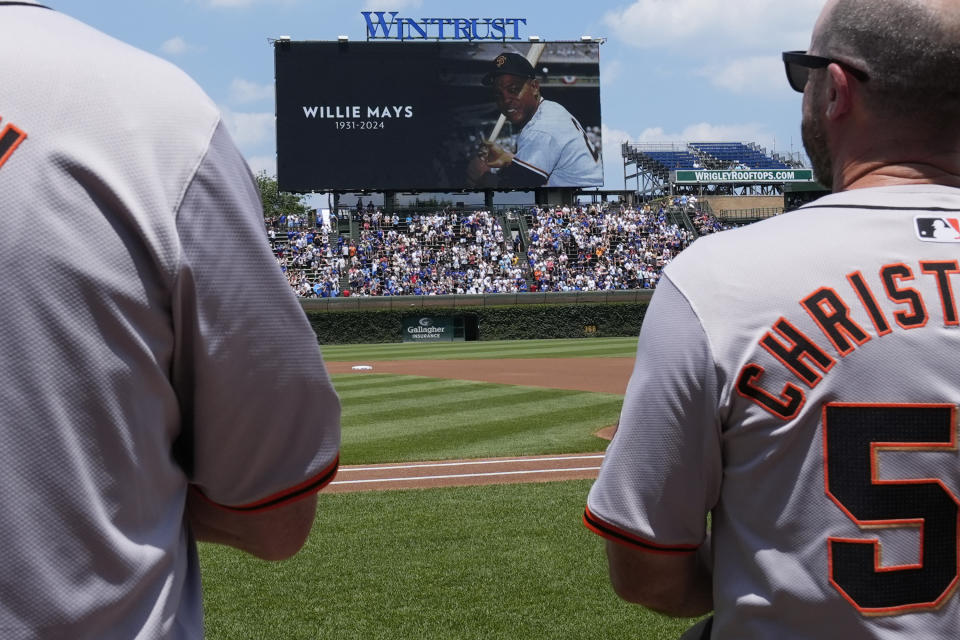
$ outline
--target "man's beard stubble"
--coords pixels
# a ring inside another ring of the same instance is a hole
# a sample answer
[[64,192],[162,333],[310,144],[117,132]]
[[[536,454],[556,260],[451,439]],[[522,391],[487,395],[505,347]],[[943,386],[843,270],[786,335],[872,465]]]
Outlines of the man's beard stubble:
[[[824,186],[832,190],[833,186],[833,170],[826,133],[821,125],[823,121],[815,115],[807,116],[805,112],[801,125],[802,142],[810,160],[815,178]],[[815,114],[819,112],[816,107],[810,111]]]

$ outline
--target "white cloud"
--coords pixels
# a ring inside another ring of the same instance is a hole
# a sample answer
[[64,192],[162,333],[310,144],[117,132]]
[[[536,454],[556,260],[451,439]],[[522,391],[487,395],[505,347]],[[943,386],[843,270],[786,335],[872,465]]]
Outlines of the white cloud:
[[603,21],[616,37],[631,45],[643,48],[684,49],[693,55],[720,54],[734,50],[767,49],[772,48],[781,50],[806,48],[814,22],[826,0],[795,0],[789,3],[778,0],[737,0],[733,2],[719,2],[715,0],[635,0],[629,7],[605,13]]
[[735,125],[715,125],[707,123],[698,123],[689,125],[677,132],[666,132],[663,127],[649,127],[643,130],[638,134],[633,134],[626,130],[613,128],[606,125],[602,125],[602,137],[604,150],[615,148],[618,154],[622,142],[639,143],[673,143],[678,145],[678,149],[682,148],[685,143],[693,141],[753,141],[753,135],[765,125],[757,124]]
[[610,149],[614,147],[619,151],[620,145],[624,142],[629,142],[634,138],[626,131],[612,128],[604,123],[601,128],[602,141],[604,150]]
[[623,63],[618,59],[614,59],[607,62],[602,62],[601,73],[601,78],[604,85],[609,86],[616,82],[617,78],[620,76],[623,69]]
[[241,113],[222,108],[223,121],[238,147],[252,147],[273,140],[275,133],[275,118],[273,113]]
[[660,127],[648,128],[632,140],[636,142],[689,142],[693,141],[714,142],[732,141],[749,143],[753,142],[769,149],[772,145],[773,135],[767,128],[766,124],[756,123],[734,124],[714,124],[702,122],[688,125],[679,132],[666,132]]
[[772,91],[788,91],[788,86],[785,78],[782,60],[777,56],[755,56],[728,60],[725,65],[713,64],[708,65],[695,72],[700,76],[705,77],[713,86],[736,93],[750,93],[767,94]]
[[237,103],[244,103],[253,102],[274,97],[274,87],[272,83],[262,85],[242,78],[234,78],[230,87],[230,101]]
[[399,10],[413,8],[418,8],[422,6],[422,0],[365,0],[363,6],[363,10],[377,11],[384,10],[382,11]]
[[629,133],[623,130],[615,129],[603,124],[601,128],[603,151],[604,189],[624,189],[624,171],[621,150],[622,142],[630,142],[632,139]]
[[165,54],[174,56],[183,54],[194,48],[192,45],[188,44],[184,38],[180,36],[175,36],[165,41],[161,44],[160,49]]

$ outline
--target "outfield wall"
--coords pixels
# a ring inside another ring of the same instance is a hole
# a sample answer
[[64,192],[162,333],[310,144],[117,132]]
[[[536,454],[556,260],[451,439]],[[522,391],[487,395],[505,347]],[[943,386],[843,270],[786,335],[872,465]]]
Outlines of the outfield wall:
[[302,300],[303,308],[321,344],[401,343],[410,315],[421,313],[433,321],[447,317],[454,323],[468,328],[466,339],[476,339],[481,341],[562,338],[621,337],[638,335],[652,290],[615,292],[591,292],[597,296],[562,294],[499,294],[484,296],[411,296],[384,298],[331,299],[327,300]]

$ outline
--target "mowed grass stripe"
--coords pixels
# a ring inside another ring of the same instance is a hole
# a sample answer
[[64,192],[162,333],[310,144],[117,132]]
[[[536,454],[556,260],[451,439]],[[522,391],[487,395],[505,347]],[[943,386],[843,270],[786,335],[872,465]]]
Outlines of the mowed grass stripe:
[[502,341],[487,343],[470,343],[462,352],[475,354],[481,357],[542,357],[541,354],[562,354],[562,357],[592,357],[596,354],[632,355],[636,348],[636,338],[618,338],[614,339],[541,340],[533,341]]
[[379,374],[366,372],[357,374],[349,373],[332,375],[331,377],[335,384],[338,391],[355,388],[372,388],[378,384],[387,385],[395,383],[400,383],[399,378],[396,374],[383,373]]
[[410,344],[338,345],[323,345],[322,350],[326,361],[369,361],[423,359],[472,359],[570,357],[633,357],[636,349],[636,337],[615,338],[563,339],[516,341],[466,342],[441,344]]
[[[607,442],[593,435],[595,431],[614,422],[619,408],[619,402],[604,405],[600,404],[585,405],[579,404],[575,408],[541,412],[523,417],[522,421],[509,417],[477,423],[474,428],[450,427],[429,432],[421,438],[420,446],[429,451],[428,459],[432,460],[569,453],[603,451]],[[418,451],[410,451],[407,460],[417,460]]]
[[[438,359],[480,359],[554,357],[627,357],[634,354],[636,339],[631,339],[629,348],[619,344],[547,344],[536,346],[516,346],[523,343],[510,344],[484,345],[480,347],[463,347],[451,349],[444,349],[434,345],[414,345],[409,349],[379,349],[353,353],[347,352],[330,356],[329,360],[339,359],[348,361],[379,360]],[[594,341],[580,341],[581,343]]]
[[622,348],[618,345],[592,345],[547,344],[536,347],[517,349],[509,345],[470,352],[469,351],[451,355],[449,359],[513,359],[536,358],[550,358],[559,357],[566,358],[589,357],[625,357],[633,355],[633,353],[624,353]]
[[[432,404],[439,408],[441,404],[463,405],[474,401],[482,403],[500,402],[511,396],[521,395],[526,399],[532,391],[525,387],[502,385],[492,388],[488,385],[474,383],[470,385],[431,385],[416,388],[430,395]],[[362,416],[366,418],[377,418],[371,414],[398,412],[408,409],[423,411],[424,402],[421,394],[405,390],[399,392],[360,396],[342,395],[341,399],[344,406],[344,415],[353,419]]]
[[[363,420],[376,422],[372,426],[378,430],[389,429],[392,424],[404,429],[415,426],[422,431],[433,429],[440,425],[463,425],[486,419],[490,416],[510,411],[513,416],[518,417],[538,413],[538,404],[558,402],[563,406],[574,406],[590,394],[583,393],[572,396],[556,398],[552,394],[545,398],[539,389],[524,387],[505,387],[497,388],[492,386],[483,390],[488,393],[481,395],[475,395],[469,399],[458,396],[446,396],[423,398],[420,402],[401,409],[394,404],[384,405],[371,411],[354,413],[348,405],[344,412],[343,423],[345,429],[353,425],[355,417],[362,415]],[[430,404],[424,407],[424,400]]]
[[[471,382],[450,386],[452,381],[420,378],[424,384],[408,386],[396,397],[386,398],[382,389],[376,394],[355,396],[364,392],[356,388],[341,394],[343,406],[343,434],[342,461],[346,464],[437,459],[522,455],[601,450],[606,442],[592,435],[595,431],[616,421],[622,401],[620,395]],[[438,393],[422,392],[433,387]],[[421,393],[410,393],[411,388]]]
[[480,383],[465,380],[451,379],[439,379],[416,376],[395,375],[396,383],[392,383],[388,380],[376,381],[367,386],[356,385],[348,387],[340,384],[339,380],[340,376],[333,376],[334,385],[343,402],[361,402],[365,399],[388,398],[403,398],[410,395],[436,390],[448,389],[455,390],[459,388],[474,386]]

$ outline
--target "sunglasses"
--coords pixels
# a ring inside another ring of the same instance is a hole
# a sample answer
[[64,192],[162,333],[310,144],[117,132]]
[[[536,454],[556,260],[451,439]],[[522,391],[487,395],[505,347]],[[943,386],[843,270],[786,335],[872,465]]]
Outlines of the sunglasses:
[[809,76],[810,69],[827,67],[831,62],[836,64],[862,82],[868,81],[869,77],[867,73],[850,65],[843,61],[831,58],[810,55],[803,51],[790,51],[781,53],[789,85],[797,92],[803,93]]

